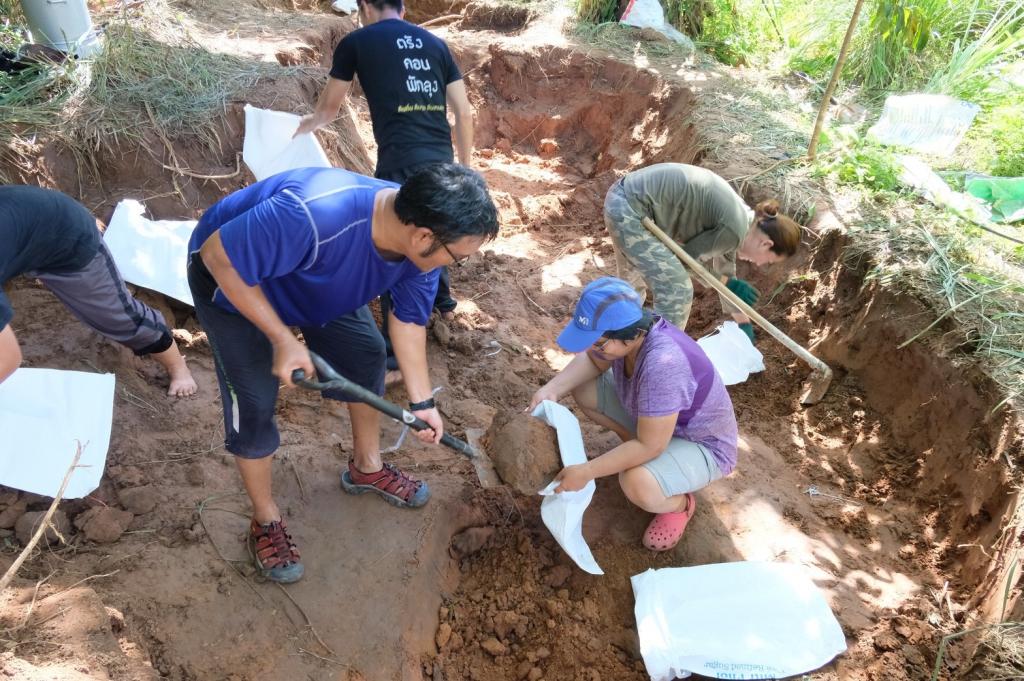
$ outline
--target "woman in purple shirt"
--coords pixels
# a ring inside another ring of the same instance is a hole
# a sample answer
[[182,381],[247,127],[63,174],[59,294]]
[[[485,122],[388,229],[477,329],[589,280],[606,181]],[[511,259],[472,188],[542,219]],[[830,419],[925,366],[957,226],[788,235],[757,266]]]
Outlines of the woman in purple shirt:
[[534,394],[530,410],[545,399],[555,401],[571,392],[579,408],[593,421],[618,433],[623,443],[586,463],[565,467],[556,478],[561,483],[556,492],[580,490],[591,480],[616,473],[627,499],[655,515],[644,533],[643,544],[653,551],[667,551],[677,544],[696,507],[693,492],[732,471],[736,462],[737,425],[731,401],[722,381],[700,346],[682,331],[642,308],[640,296],[623,280],[604,276],[585,287],[573,317],[557,340],[562,349],[578,354],[562,371]]

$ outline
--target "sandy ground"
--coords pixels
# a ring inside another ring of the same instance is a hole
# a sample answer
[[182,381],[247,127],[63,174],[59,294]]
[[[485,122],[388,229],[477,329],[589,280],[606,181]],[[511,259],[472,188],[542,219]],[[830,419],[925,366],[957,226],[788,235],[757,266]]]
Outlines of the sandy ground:
[[[72,521],[89,508],[127,508],[134,517],[116,543],[99,544],[76,532],[32,558],[3,605],[4,671],[20,679],[367,679],[643,679],[628,577],[649,568],[744,560],[784,560],[806,566],[842,623],[851,649],[814,679],[929,679],[938,639],[990,609],[1001,568],[970,547],[998,546],[1016,503],[1001,456],[1020,456],[1015,423],[985,416],[997,400],[985,378],[926,347],[886,350],[921,309],[864,281],[865,265],[840,259],[845,236],[819,213],[800,255],[784,266],[741,273],[770,296],[760,310],[801,342],[812,343],[838,370],[826,399],[806,410],[797,403],[807,368],[766,337],[759,341],[768,369],[732,391],[742,435],[737,472],[699,493],[697,514],[676,550],[653,556],[638,541],[649,516],[628,504],[613,480],[601,480],[583,530],[606,574],[596,578],[573,568],[539,521],[539,500],[503,487],[482,490],[470,462],[452,452],[407,442],[391,460],[430,481],[435,497],[422,511],[397,510],[374,498],[345,496],[337,480],[352,443],[345,410],[308,392],[284,391],[278,412],[283,445],[275,461],[275,488],[303,554],[308,576],[286,588],[254,581],[243,544],[248,509],[230,456],[223,451],[220,409],[209,346],[189,309],[152,296],[172,318],[202,392],[192,400],[167,400],[153,364],[140,362],[78,324],[36,282],[17,280],[11,293],[26,365],[114,372],[118,382],[107,475],[90,498],[62,505]],[[450,430],[487,429],[497,409],[524,408],[532,392],[570,359],[553,344],[582,284],[615,268],[600,209],[606,187],[629,168],[664,160],[700,162],[703,148],[691,115],[700,98],[698,67],[648,68],[582,50],[560,35],[557,16],[523,25],[524,14],[491,25],[479,16],[467,26],[440,29],[461,63],[478,117],[476,168],[483,173],[501,210],[502,235],[451,276],[460,307],[452,323],[435,322],[430,345],[431,371]],[[283,4],[219,1],[179,5],[196,39],[207,48],[311,69],[261,84],[248,100],[255,104],[302,112],[313,104],[335,41],[354,26],[350,20]],[[43,149],[33,179],[80,196],[104,219],[124,196],[167,194],[172,179],[149,160],[110,150],[105,182],[82,184],[55,150]],[[324,133],[323,141],[337,164],[366,172],[374,151],[366,107],[356,92],[353,118]],[[181,177],[180,191],[147,203],[156,218],[187,217],[249,180],[244,176],[214,183]],[[202,173],[232,167],[241,143],[241,102],[234,102],[220,124],[229,143],[218,158],[187,139],[174,142],[180,158]],[[697,337],[722,321],[716,297],[700,293],[688,331]],[[45,508],[45,499],[4,494],[0,515]],[[613,445],[613,436],[585,424],[587,451],[597,454]],[[453,3],[410,3],[424,18],[447,14]],[[943,676],[965,674],[964,654],[953,650]],[[10,537],[2,561],[12,560],[18,544]],[[385,442],[397,437],[397,425],[385,425]],[[807,494],[811,485],[839,499]]]

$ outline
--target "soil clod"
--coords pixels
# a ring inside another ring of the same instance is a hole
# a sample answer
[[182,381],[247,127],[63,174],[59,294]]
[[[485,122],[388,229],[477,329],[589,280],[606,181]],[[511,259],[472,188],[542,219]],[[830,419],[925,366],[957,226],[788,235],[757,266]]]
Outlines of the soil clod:
[[532,496],[549,483],[562,467],[555,430],[528,414],[517,412],[501,412],[496,417],[485,438],[487,451],[500,478],[507,484],[522,494]]

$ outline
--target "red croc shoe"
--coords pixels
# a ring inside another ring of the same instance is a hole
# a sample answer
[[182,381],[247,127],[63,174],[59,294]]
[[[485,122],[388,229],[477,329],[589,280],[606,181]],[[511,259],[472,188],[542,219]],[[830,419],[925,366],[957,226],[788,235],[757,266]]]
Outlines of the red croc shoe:
[[656,514],[644,532],[642,543],[649,550],[660,552],[668,551],[676,546],[682,536],[689,521],[695,509],[695,498],[693,494],[686,494],[687,500],[686,510],[679,512]]

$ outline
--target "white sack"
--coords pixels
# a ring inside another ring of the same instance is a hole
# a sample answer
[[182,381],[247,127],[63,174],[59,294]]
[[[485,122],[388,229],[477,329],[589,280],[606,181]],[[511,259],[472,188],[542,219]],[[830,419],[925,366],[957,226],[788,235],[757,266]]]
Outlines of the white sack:
[[720,679],[777,679],[805,673],[819,668],[847,649],[843,632],[819,589],[801,565],[764,562],[735,562],[691,567],[650,570],[632,577],[637,625],[642,657],[652,681],[669,681],[696,673]]
[[714,333],[702,338],[697,341],[719,373],[725,385],[731,385],[744,382],[750,374],[764,371],[763,356],[735,321],[727,321],[718,327]]
[[[581,490],[574,492],[553,493],[557,485],[554,481],[539,493],[545,496],[541,504],[542,520],[558,543],[580,568],[591,574],[603,574],[582,534],[582,519],[596,489],[596,483],[592,480]],[[586,457],[579,422],[567,408],[557,403],[545,400],[531,414],[555,428],[563,466],[586,463]]]
[[947,156],[951,156],[981,108],[945,95],[926,94],[890,95],[886,100],[879,121],[867,131],[868,137],[882,144],[908,147],[920,153]]
[[83,454],[63,496],[67,498],[82,498],[96,489],[104,471],[110,436],[115,382],[114,375],[48,369],[20,368],[0,385],[0,431],[4,441],[0,451],[0,484],[33,493],[54,497],[76,452],[78,441],[84,446]]
[[620,19],[620,23],[638,28],[649,28],[661,33],[675,42],[689,46],[692,50],[693,44],[691,40],[672,26],[666,21],[663,9],[659,0],[633,0],[627,7]]
[[118,204],[103,238],[125,281],[159,292],[189,305],[193,305],[193,299],[187,283],[187,265],[188,241],[196,225],[196,221],[150,220],[144,217],[145,209],[141,203],[132,199],[125,199]]
[[243,159],[258,181],[287,170],[309,167],[332,167],[330,162],[315,136],[309,133],[292,138],[299,125],[300,116],[284,112],[259,109],[247,104],[245,108],[245,134],[243,142]]
[[349,14],[357,11],[358,7],[357,4],[357,0],[334,0],[331,6],[334,11],[344,14]]

